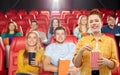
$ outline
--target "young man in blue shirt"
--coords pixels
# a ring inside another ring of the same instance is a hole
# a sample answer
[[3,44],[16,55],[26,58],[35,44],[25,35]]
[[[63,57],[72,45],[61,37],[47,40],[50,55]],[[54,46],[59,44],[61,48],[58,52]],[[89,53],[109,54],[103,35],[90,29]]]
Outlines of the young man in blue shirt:
[[58,71],[59,59],[61,58],[65,59],[70,60],[70,66],[69,64],[68,74],[72,75],[76,75],[79,70],[78,68],[74,67],[74,64],[72,63],[72,59],[74,55],[76,45],[73,43],[64,42],[66,37],[66,33],[64,28],[60,26],[61,27],[57,27],[54,32],[54,35],[56,42],[51,44],[46,47],[45,54],[44,53],[45,57],[44,59],[43,66],[45,71],[49,71],[54,72],[54,75],[58,75]]
[[114,35],[116,34],[120,34],[120,26],[119,26],[115,24],[116,20],[115,22],[115,17],[111,15],[110,14],[107,18],[108,25],[103,26],[101,30],[102,33],[110,33]]

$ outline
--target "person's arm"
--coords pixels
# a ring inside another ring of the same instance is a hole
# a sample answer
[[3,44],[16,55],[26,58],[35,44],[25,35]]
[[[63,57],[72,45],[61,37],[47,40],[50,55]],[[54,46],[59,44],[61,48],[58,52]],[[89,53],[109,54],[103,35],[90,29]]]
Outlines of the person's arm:
[[68,74],[72,75],[76,75],[80,70],[80,68],[73,67],[69,67],[68,72]]
[[111,53],[111,57],[108,59],[102,57],[101,59],[100,57],[99,64],[100,65],[103,66],[101,65],[106,65],[107,67],[111,69],[116,69],[114,68],[118,67],[119,63],[118,60],[118,56],[116,46],[115,41],[112,39],[110,44],[109,44],[111,48],[110,49]]
[[6,37],[6,33],[4,33],[1,35],[2,39],[2,40]]
[[49,31],[48,32],[48,42],[50,42],[50,39],[52,35],[51,35]]
[[76,36],[78,39],[81,38],[81,32],[80,34],[77,28],[75,28],[73,32],[74,36]]
[[40,35],[41,35],[42,42],[45,44],[49,43],[48,42],[48,40],[45,33],[43,32],[42,31]]
[[112,53],[111,55],[112,55],[109,62],[108,63],[108,67],[111,69],[116,69],[114,68],[118,67],[119,64],[118,59],[117,47],[115,42],[116,41],[112,39],[111,42],[111,47],[110,45]]
[[80,40],[77,45],[76,50],[76,52],[73,59],[74,65],[79,68],[82,64],[82,60],[83,52],[86,50],[90,51],[94,49],[93,48],[90,44],[83,45],[85,46],[82,45],[82,41]]
[[82,63],[82,53],[84,52],[80,51],[77,56],[74,57],[74,63],[76,67],[80,67]]
[[43,67],[45,71],[58,72],[58,68],[56,66],[52,65],[50,61],[51,61],[51,58],[49,56],[45,56],[43,63]]

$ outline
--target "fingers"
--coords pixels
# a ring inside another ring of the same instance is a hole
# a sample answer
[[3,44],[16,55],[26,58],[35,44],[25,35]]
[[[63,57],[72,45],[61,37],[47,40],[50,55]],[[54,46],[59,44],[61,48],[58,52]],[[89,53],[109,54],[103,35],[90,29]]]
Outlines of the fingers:
[[38,66],[39,62],[38,64],[38,61],[34,61],[36,60],[32,61],[31,60],[31,65],[34,66]]
[[75,72],[75,73],[79,71],[79,68],[74,67],[70,67],[68,71],[71,72]]
[[101,66],[107,65],[108,61],[108,59],[101,57],[98,61],[98,65]]
[[84,50],[92,51],[93,50],[93,46],[89,44],[84,45],[81,49],[81,50],[85,51]]

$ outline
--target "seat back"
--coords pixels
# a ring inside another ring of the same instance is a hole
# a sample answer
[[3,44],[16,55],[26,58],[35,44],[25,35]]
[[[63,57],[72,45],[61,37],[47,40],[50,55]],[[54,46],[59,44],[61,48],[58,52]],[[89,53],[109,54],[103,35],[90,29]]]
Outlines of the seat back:
[[25,49],[25,37],[23,36],[19,37],[15,37],[12,42],[10,47],[10,51],[9,62],[9,66],[8,64],[9,68],[8,71],[8,75],[15,75],[15,74],[17,67],[17,56],[19,51],[23,49]]
[[[77,44],[78,41],[76,37],[72,35],[67,35],[65,41],[66,42],[72,42],[76,44]],[[55,39],[53,35],[50,40],[50,43],[54,43],[55,41]]]
[[4,69],[4,63],[5,55],[5,51],[3,47],[2,40],[1,38],[0,40],[0,71],[3,71]]

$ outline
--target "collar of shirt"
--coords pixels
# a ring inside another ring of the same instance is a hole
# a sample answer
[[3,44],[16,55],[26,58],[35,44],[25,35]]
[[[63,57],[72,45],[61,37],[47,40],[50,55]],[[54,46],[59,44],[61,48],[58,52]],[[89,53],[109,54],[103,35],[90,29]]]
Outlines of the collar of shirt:
[[[90,38],[91,42],[96,40],[95,37],[91,34],[90,33]],[[97,41],[101,41],[102,42],[104,40],[105,34],[102,34],[102,37]]]
[[113,29],[109,27],[111,26],[108,25],[107,27],[112,30],[116,29],[117,25],[114,25]]

